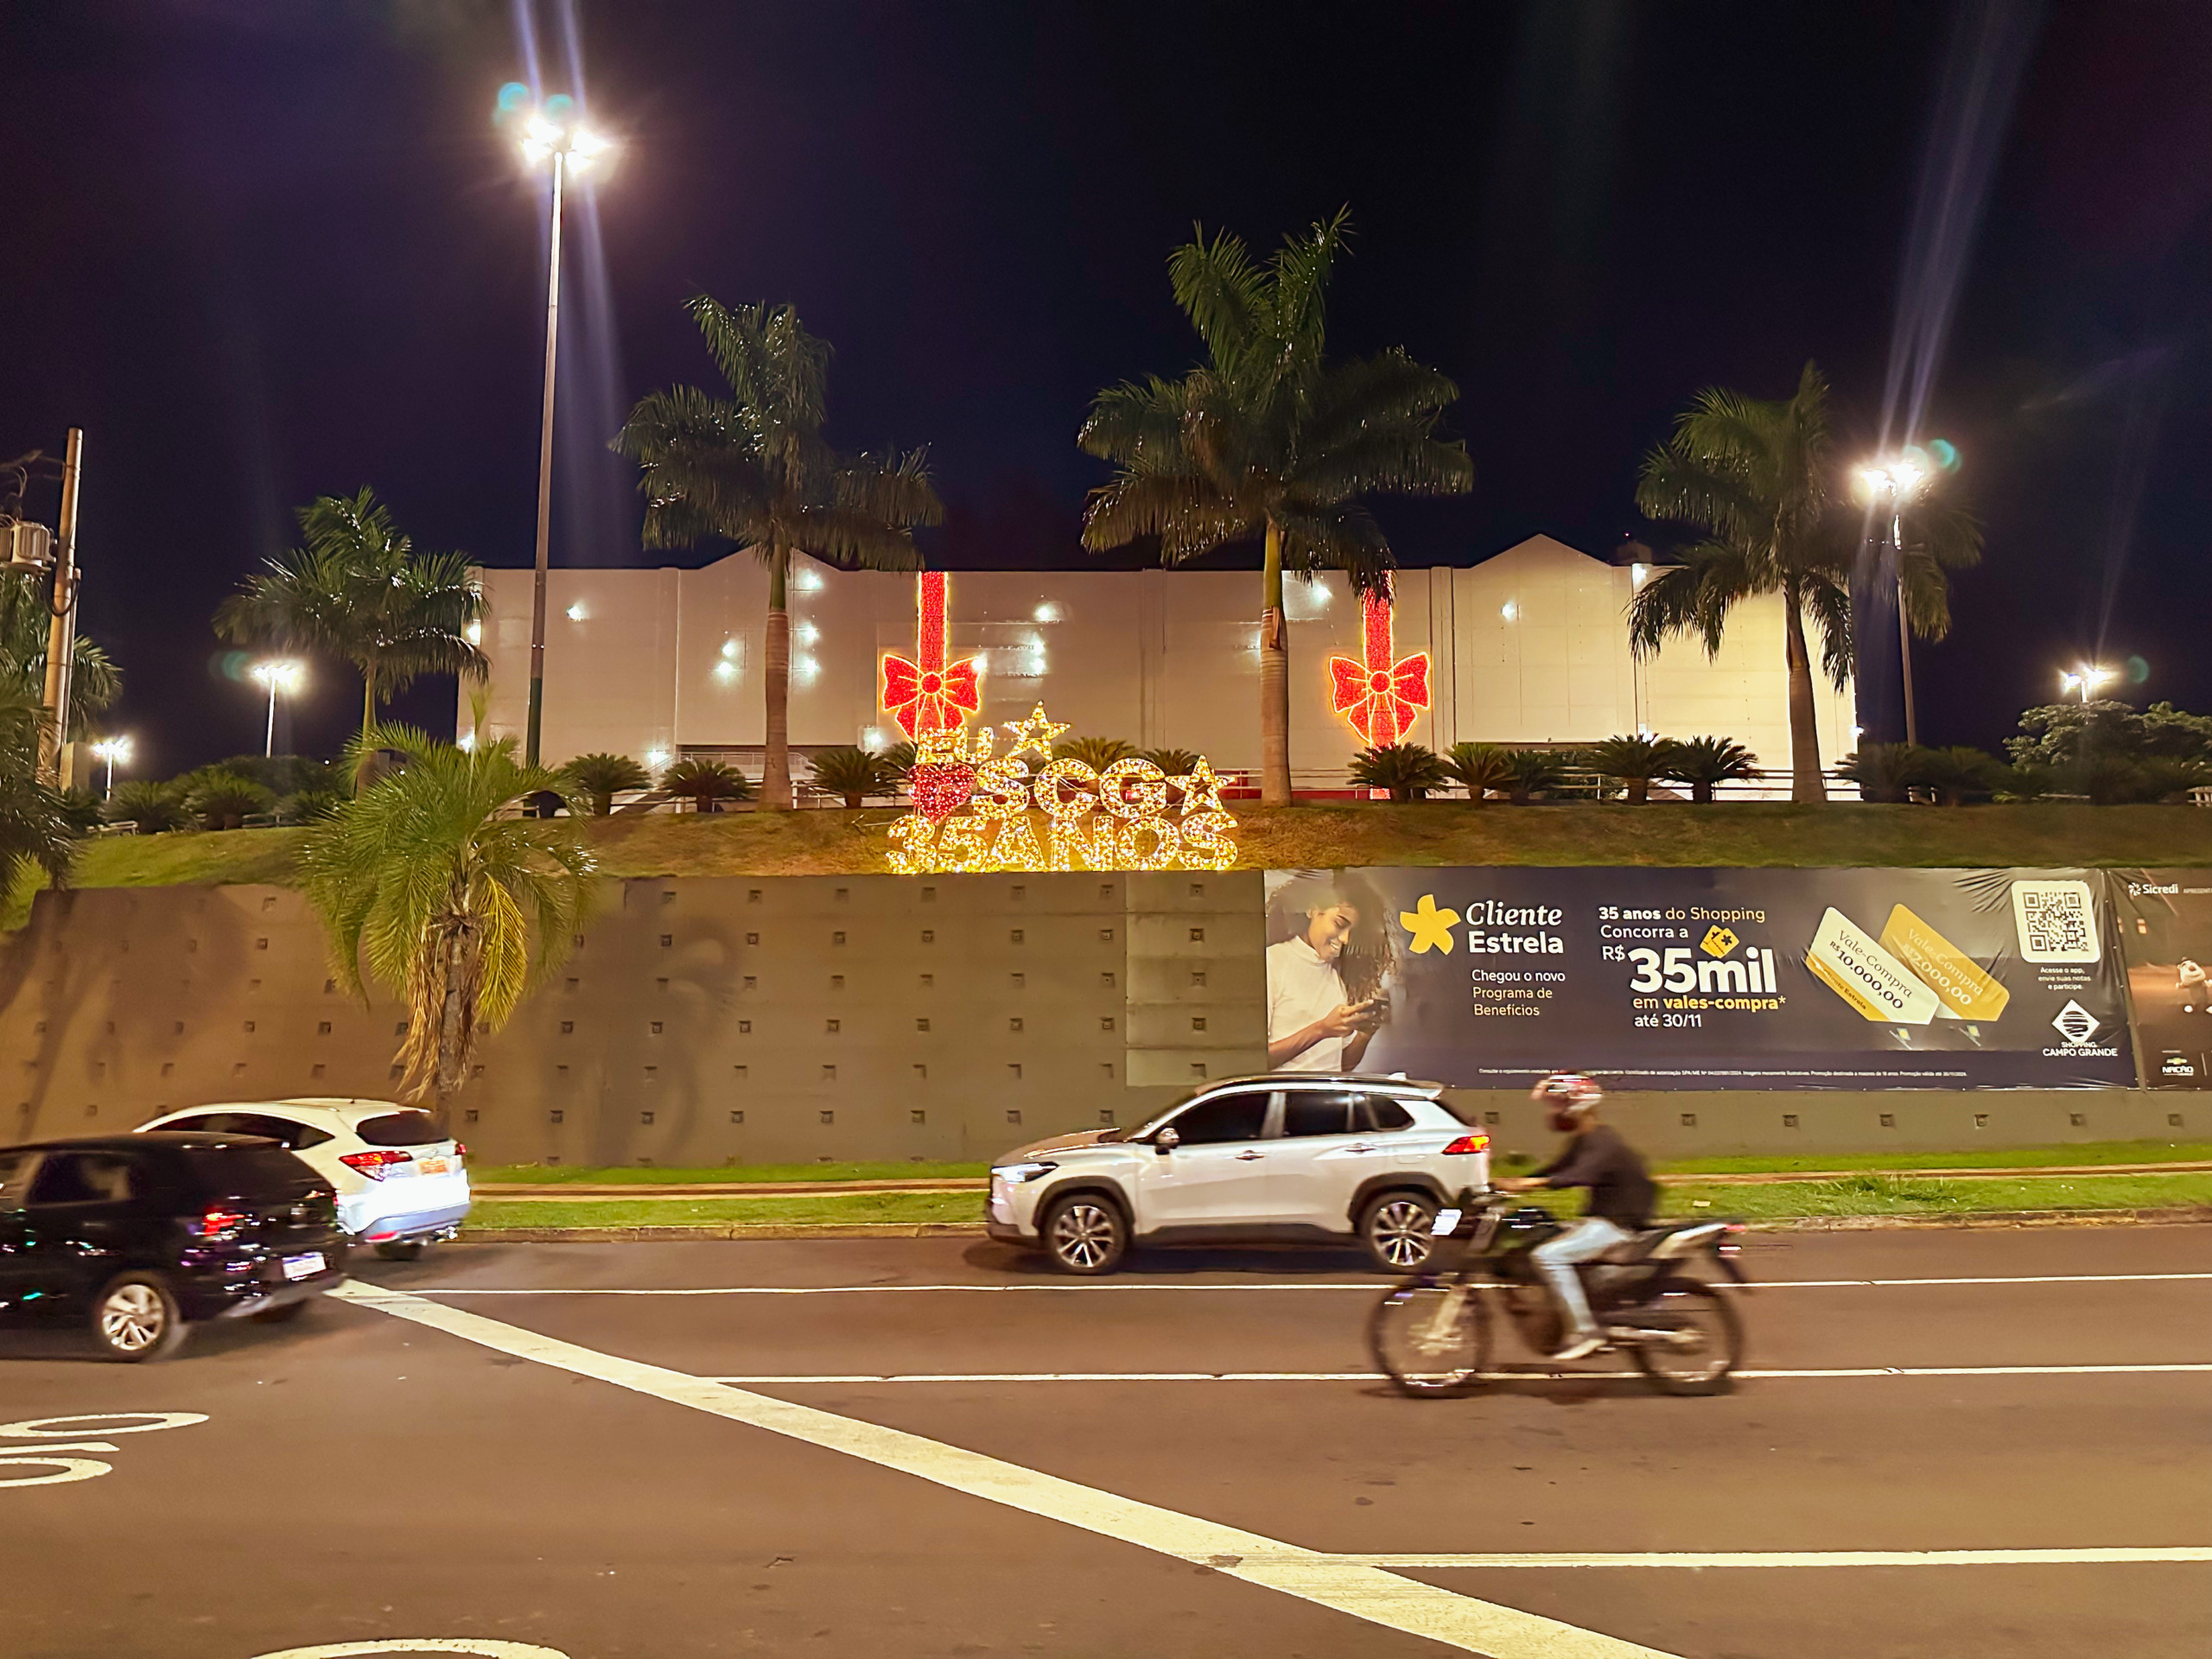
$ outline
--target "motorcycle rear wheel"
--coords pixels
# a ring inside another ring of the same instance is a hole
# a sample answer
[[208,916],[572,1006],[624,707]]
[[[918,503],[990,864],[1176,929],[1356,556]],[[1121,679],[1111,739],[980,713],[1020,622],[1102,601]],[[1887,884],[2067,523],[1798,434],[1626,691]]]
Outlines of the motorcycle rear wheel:
[[1478,1383],[1489,1364],[1491,1343],[1491,1316],[1479,1285],[1424,1277],[1407,1280],[1387,1293],[1374,1306],[1369,1325],[1370,1351],[1376,1363],[1400,1392],[1414,1397],[1432,1398],[1461,1394]]
[[[1675,1395],[1698,1396],[1722,1393],[1743,1357],[1743,1327],[1730,1299],[1707,1284],[1678,1285],[1645,1309],[1636,1310],[1635,1323],[1672,1333],[1675,1340],[1646,1339],[1632,1344],[1633,1360],[1649,1382],[1661,1392]],[[1616,1316],[1625,1325],[1633,1316]]]

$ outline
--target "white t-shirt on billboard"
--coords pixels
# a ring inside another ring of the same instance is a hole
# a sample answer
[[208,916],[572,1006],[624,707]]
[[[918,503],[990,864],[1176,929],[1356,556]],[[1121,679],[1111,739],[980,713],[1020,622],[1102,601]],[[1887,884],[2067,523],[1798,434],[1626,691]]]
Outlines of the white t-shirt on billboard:
[[[1268,947],[1265,954],[1269,1005],[1268,1035],[1271,1042],[1292,1034],[1331,1014],[1348,1001],[1341,976],[1334,963],[1322,959],[1302,935]],[[1278,1070],[1328,1072],[1341,1071],[1346,1039],[1326,1037],[1281,1064]]]

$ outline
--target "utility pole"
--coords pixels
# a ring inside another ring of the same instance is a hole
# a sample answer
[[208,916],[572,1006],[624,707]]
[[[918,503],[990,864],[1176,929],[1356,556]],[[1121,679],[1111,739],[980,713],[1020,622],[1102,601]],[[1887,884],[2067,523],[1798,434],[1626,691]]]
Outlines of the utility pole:
[[548,292],[531,649],[524,760],[532,768],[540,764],[549,566],[550,493],[553,452],[562,229],[565,176],[569,155],[565,143],[552,151],[552,185]]
[[67,764],[67,734],[73,664],[78,580],[74,559],[83,438],[80,428],[68,430],[61,480],[61,495],[54,561],[43,700],[48,723],[40,737],[38,780],[54,788],[68,789],[75,782]]

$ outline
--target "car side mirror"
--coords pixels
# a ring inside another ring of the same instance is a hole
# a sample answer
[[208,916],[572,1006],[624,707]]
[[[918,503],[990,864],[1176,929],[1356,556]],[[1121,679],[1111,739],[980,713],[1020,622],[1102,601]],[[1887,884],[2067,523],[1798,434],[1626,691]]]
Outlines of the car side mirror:
[[1163,1156],[1171,1153],[1179,1143],[1180,1138],[1179,1134],[1172,1126],[1160,1129],[1154,1138],[1154,1153]]

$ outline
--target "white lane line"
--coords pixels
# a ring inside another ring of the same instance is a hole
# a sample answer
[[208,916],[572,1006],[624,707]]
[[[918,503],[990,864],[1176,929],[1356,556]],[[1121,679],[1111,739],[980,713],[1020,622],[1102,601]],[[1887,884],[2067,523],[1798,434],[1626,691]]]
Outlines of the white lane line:
[[[957,1383],[1375,1382],[1386,1380],[1382,1373],[1306,1371],[1188,1372],[1148,1373],[1106,1372],[913,1374],[747,1374],[713,1376],[704,1380],[725,1384],[749,1386]],[[1745,1380],[1777,1380],[2212,1373],[2212,1363],[2175,1363],[1742,1370],[1733,1375]],[[1482,1374],[1481,1380],[1491,1382],[1604,1378],[1630,1375],[1606,1371],[1546,1371],[1532,1370]]]
[[851,1456],[957,1491],[1197,1565],[1381,1625],[1493,1659],[1674,1659],[1673,1656],[1528,1612],[1428,1586],[1358,1560],[1299,1548],[1268,1537],[1141,1502],[923,1437],[607,1354],[405,1294],[378,1290],[355,1281],[329,1294],[529,1361],[600,1381]]
[[1602,1568],[1615,1567],[1759,1568],[2016,1566],[2212,1562],[2212,1548],[2164,1548],[2152,1547],[1907,1551],[1727,1552],[1352,1554],[1344,1559],[1396,1570],[1432,1570],[1461,1568]]
[[[1141,1292],[1186,1292],[1379,1291],[1386,1282],[1379,1279],[1367,1281],[1275,1281],[1198,1284],[1152,1282],[1016,1284],[952,1283],[804,1287],[416,1287],[410,1293],[421,1296],[628,1296],[650,1297],[784,1296],[940,1293],[983,1294]],[[1756,1279],[1754,1289],[1940,1287],[2189,1281],[2212,1281],[2212,1272],[1800,1281]]]

